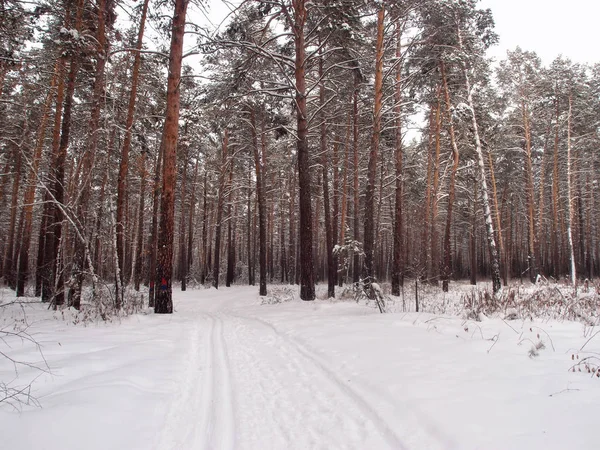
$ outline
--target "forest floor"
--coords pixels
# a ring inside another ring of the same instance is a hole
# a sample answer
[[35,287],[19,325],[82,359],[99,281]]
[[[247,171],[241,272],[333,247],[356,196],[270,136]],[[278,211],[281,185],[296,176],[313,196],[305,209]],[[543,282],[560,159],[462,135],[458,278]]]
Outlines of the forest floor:
[[[569,321],[484,319],[481,323],[455,316],[413,312],[381,314],[372,306],[348,301],[301,302],[291,289],[279,288],[279,294],[264,302],[257,296],[257,288],[236,287],[175,292],[174,315],[137,314],[108,322],[81,323],[75,314],[50,312],[39,302],[0,308],[0,329],[8,333],[24,329],[40,345],[6,334],[0,344],[0,381],[15,389],[34,380],[30,393],[41,406],[0,402],[0,449],[29,449],[145,449],[224,449],[597,449],[599,444],[600,378],[587,371],[596,370],[600,346],[600,329]],[[15,366],[6,357],[33,365]],[[12,300],[4,290],[0,303]]]

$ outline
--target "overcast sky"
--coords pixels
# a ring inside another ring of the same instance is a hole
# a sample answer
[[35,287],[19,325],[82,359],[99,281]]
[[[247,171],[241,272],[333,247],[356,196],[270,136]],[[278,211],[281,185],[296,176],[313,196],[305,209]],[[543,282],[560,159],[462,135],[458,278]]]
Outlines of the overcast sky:
[[513,50],[518,44],[524,50],[535,51],[542,59],[544,63],[549,63],[560,54],[576,62],[600,63],[600,0],[480,0],[480,7],[491,8],[496,24],[496,31],[500,37],[500,44],[489,51],[491,56],[502,58],[507,50]]
[[[502,59],[508,50],[512,50],[519,45],[524,50],[535,51],[542,59],[544,63],[548,64],[561,54],[575,62],[600,63],[600,0],[480,0],[479,7],[492,9],[497,31],[500,37],[500,44],[489,50],[489,55],[497,59]],[[211,0],[207,14],[216,25],[226,15],[229,9],[222,0]],[[190,13],[196,17],[204,16],[196,7]],[[229,5],[237,4],[240,0],[228,0]]]

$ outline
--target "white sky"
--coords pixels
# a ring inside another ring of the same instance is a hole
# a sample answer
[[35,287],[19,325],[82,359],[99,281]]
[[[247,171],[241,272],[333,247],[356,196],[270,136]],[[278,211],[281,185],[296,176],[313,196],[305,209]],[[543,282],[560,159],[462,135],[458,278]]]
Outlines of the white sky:
[[[514,50],[518,45],[524,50],[535,51],[546,65],[561,54],[575,62],[586,63],[600,63],[600,0],[480,0],[479,7],[492,9],[497,31],[500,38],[500,43],[489,50],[488,54],[498,60],[504,58],[507,50]],[[233,5],[237,4],[240,0],[228,0],[227,5],[221,0],[208,0],[208,15],[216,26]],[[190,15],[200,22],[206,24],[206,18],[197,7],[191,6]],[[195,41],[189,37],[186,40],[186,47],[192,47]]]
[[560,54],[575,62],[586,63],[600,63],[600,0],[480,0],[480,7],[492,9],[497,31],[500,37],[500,44],[490,50],[489,55],[498,59],[503,58],[507,50],[512,50],[518,45],[524,50],[535,51],[547,65]]

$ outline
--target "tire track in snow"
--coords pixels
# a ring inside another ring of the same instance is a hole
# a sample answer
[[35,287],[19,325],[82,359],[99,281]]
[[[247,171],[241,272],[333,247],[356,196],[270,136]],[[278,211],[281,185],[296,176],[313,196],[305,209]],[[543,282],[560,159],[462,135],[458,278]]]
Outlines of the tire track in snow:
[[199,380],[202,375],[203,368],[201,355],[202,341],[203,343],[202,323],[200,321],[195,322],[189,337],[189,347],[181,375],[177,381],[177,388],[165,419],[165,423],[160,435],[156,450],[178,450],[184,448],[193,448],[197,440],[197,427],[195,419],[202,415],[203,405]]
[[346,409],[337,412],[343,415],[342,420],[353,422],[355,427],[361,428],[364,433],[368,435],[368,429],[372,428],[391,449],[403,449],[407,448],[400,437],[393,430],[382,416],[358,393],[335,373],[320,362],[288,336],[282,333],[269,323],[257,318],[227,313],[242,322],[252,322],[258,324],[260,328],[269,330],[270,334],[278,340],[277,349],[284,354],[288,363],[293,366],[296,373],[305,375],[306,379],[310,379],[310,388],[312,392],[312,401],[321,403],[322,408],[331,408],[330,400],[327,396],[331,394],[331,389],[324,389],[318,378],[322,378],[333,391],[338,393],[338,398],[344,399],[354,405],[359,414],[351,416],[350,410]]
[[[269,329],[277,336],[288,344],[324,376],[333,385],[356,405],[374,424],[391,448],[397,449],[420,448],[454,448],[455,446],[447,436],[440,436],[439,430],[434,430],[409,413],[402,414],[402,423],[397,424],[411,437],[403,436],[392,427],[384,415],[377,411],[361,392],[347,382],[323,361],[321,357],[307,346],[288,334],[280,331],[272,324],[262,319],[251,316],[242,316],[231,314],[239,319],[253,321],[260,324]],[[378,399],[388,404],[392,408],[397,410],[398,406],[388,399],[377,394]]]
[[210,366],[207,386],[203,391],[206,396],[205,403],[205,415],[207,422],[205,429],[205,443],[203,448],[207,450],[219,449],[226,450],[235,448],[235,418],[233,406],[233,395],[228,354],[224,334],[223,319],[218,315],[209,315],[212,324],[210,334],[210,345],[206,345],[210,349],[208,362]]

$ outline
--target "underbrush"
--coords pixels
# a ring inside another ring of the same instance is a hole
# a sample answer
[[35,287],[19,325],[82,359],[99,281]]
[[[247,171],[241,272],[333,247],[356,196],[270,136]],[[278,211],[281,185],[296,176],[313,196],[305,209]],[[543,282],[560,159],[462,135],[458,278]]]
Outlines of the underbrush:
[[488,289],[470,291],[462,295],[462,302],[465,314],[470,318],[477,319],[482,315],[489,316],[499,316],[507,320],[522,319],[563,320],[578,321],[588,326],[594,326],[599,323],[600,301],[600,295],[596,292],[581,293],[567,286],[549,285],[543,285],[522,289],[518,286],[506,288],[495,298]]

